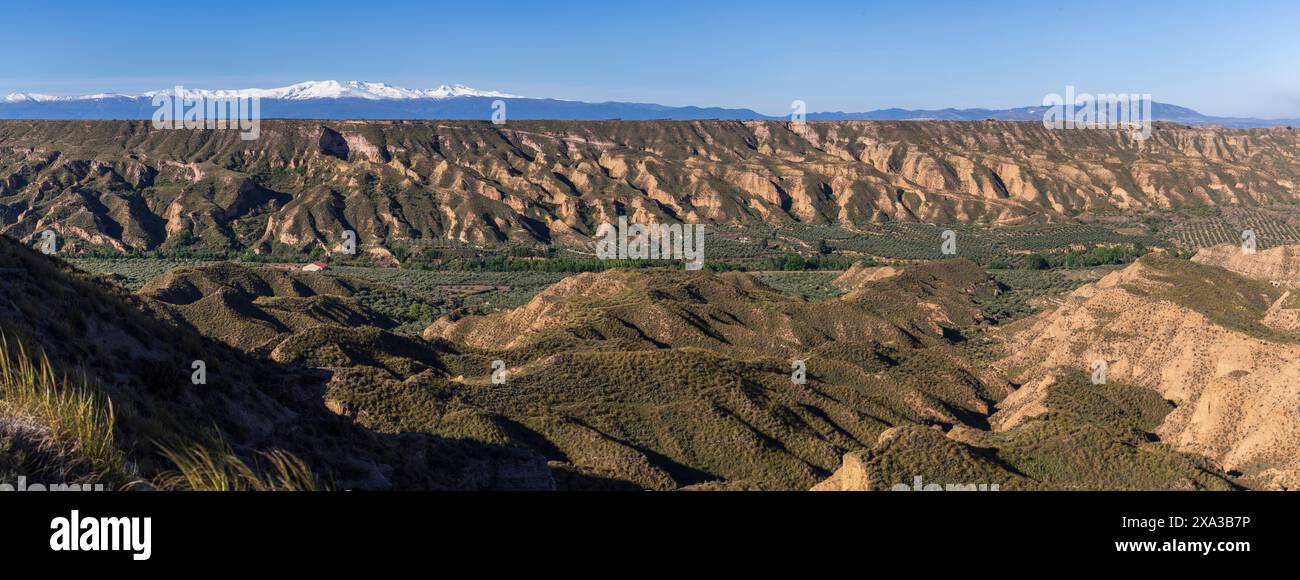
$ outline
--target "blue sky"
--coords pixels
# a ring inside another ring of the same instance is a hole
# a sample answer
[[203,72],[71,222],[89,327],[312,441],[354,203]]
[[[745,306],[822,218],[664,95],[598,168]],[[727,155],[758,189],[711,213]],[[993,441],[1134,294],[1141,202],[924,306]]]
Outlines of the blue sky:
[[401,0],[160,3],[8,0],[0,5],[0,94],[16,91],[74,94],[92,92],[138,92],[180,84],[193,88],[271,87],[307,80],[368,80],[415,88],[454,83],[527,95],[597,101],[622,100],[751,108],[764,113],[785,114],[794,98],[806,101],[810,111],[861,111],[879,108],[1006,107],[1037,104],[1046,93],[1063,92],[1067,83],[1093,93],[1137,92],[1214,115],[1300,117],[1300,3],[1293,0],[1128,2],[820,1],[507,2],[503,1],[411,2]]

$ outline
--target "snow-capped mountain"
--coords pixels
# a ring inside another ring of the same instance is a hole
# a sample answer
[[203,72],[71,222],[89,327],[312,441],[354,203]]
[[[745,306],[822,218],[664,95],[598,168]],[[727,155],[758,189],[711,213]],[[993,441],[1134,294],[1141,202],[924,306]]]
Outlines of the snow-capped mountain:
[[[187,97],[219,98],[258,97],[261,103],[260,113],[263,118],[370,119],[490,119],[497,108],[496,100],[506,100],[509,119],[525,120],[534,119],[582,120],[620,119],[635,120],[658,119],[757,119],[766,117],[752,110],[691,107],[669,107],[647,103],[592,103],[544,98],[533,98],[499,91],[478,89],[456,84],[424,89],[412,89],[376,82],[323,80],[303,82],[276,88],[210,89],[183,86]],[[174,94],[175,87],[137,94],[106,94],[63,96],[33,93],[13,93],[0,100],[0,119],[150,119],[155,112],[154,97]]]
[[102,93],[85,95],[69,96],[59,96],[37,93],[10,93],[0,100],[0,102],[7,103],[13,103],[30,102],[34,103],[97,100],[117,98],[121,98],[128,99],[133,97],[129,95],[110,93]]
[[[589,102],[529,97],[456,85],[444,85],[429,89],[411,89],[375,82],[325,80],[304,82],[276,88],[212,89],[185,88],[187,96],[196,95],[207,98],[260,97],[262,118],[327,119],[442,119],[491,120],[498,99],[505,101],[508,120],[690,120],[711,119],[734,120],[783,120],[789,117],[764,115],[750,109],[664,105],[630,102]],[[0,119],[150,119],[156,110],[152,98],[174,92],[174,87],[135,95],[108,93],[68,96],[33,93],[13,93],[0,99]],[[1042,119],[1043,107],[1025,107],[1010,109],[959,109],[925,110],[886,109],[862,112],[808,112],[808,121],[851,120],[937,120],[976,121],[988,119],[1030,121]],[[1300,125],[1300,119],[1246,119],[1206,116],[1187,108],[1154,102],[1152,112],[1154,120],[1244,128]]]
[[[309,81],[276,88],[219,89],[215,90],[184,88],[187,95],[200,96],[207,98],[254,97],[264,99],[297,100],[352,98],[357,99],[378,100],[441,99],[465,97],[520,98],[524,97],[497,91],[480,90],[462,85],[444,85],[430,89],[409,89],[376,82],[323,80],[325,81]],[[12,93],[3,98],[4,103],[36,102],[61,102],[112,99],[152,98],[157,95],[175,93],[174,87],[135,95],[104,93],[89,95],[61,96],[33,93]]]

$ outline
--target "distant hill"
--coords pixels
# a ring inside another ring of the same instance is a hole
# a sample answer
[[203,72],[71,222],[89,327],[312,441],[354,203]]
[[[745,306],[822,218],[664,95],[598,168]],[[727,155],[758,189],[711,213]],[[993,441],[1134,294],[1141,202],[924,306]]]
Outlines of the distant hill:
[[588,248],[596,227],[624,215],[643,222],[708,224],[712,226],[795,225],[857,226],[893,222],[1008,225],[1062,222],[1087,212],[1141,212],[1164,208],[1287,205],[1300,202],[1300,131],[1281,129],[1240,130],[1160,124],[1140,146],[1118,130],[1053,131],[1031,122],[880,121],[795,124],[775,121],[513,121],[501,126],[479,121],[319,121],[267,120],[258,140],[242,141],[236,131],[155,130],[144,121],[0,121],[0,231],[30,243],[48,227],[61,236],[60,249],[78,250],[247,250],[260,253],[333,252],[346,228],[355,231],[362,248],[394,247],[436,240],[475,245],[513,244]]
[[173,318],[186,319],[206,335],[243,350],[267,353],[293,332],[323,324],[345,326],[369,326],[385,330],[397,326],[392,320],[357,303],[352,299],[361,284],[341,283],[338,279],[317,273],[301,272],[285,268],[268,268],[254,269],[233,264],[224,264],[176,269],[153,279],[139,292]]
[[[1048,108],[1043,106],[1028,106],[1008,109],[987,109],[981,108],[959,109],[950,108],[933,110],[901,109],[893,108],[854,113],[834,112],[809,113],[807,119],[813,121],[853,120],[888,120],[907,121],[930,120],[969,121],[998,120],[1021,121],[1042,121]],[[1258,128],[1300,125],[1300,119],[1270,119],[1223,117],[1202,114],[1189,108],[1165,103],[1152,102],[1152,121],[1161,121],[1194,125],[1210,125],[1231,128]]]

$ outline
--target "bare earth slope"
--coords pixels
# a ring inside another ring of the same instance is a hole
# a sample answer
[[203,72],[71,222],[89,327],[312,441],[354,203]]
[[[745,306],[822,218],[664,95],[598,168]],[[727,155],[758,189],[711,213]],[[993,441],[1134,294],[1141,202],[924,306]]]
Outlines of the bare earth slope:
[[1248,278],[1264,281],[1291,288],[1300,288],[1300,245],[1285,245],[1249,253],[1244,252],[1239,244],[1226,244],[1202,249],[1192,258],[1193,262],[1222,267]]
[[1026,322],[1008,341],[1004,368],[1028,385],[1002,403],[1013,416],[993,421],[1010,426],[1041,411],[1042,378],[1062,367],[1086,373],[1097,359],[1107,363],[1106,380],[1151,389],[1177,405],[1154,433],[1178,449],[1204,455],[1266,487],[1294,489],[1300,485],[1300,409],[1300,334],[1291,322],[1300,303],[1282,288],[1240,276],[1224,269],[1152,254],[1071,294],[1063,305]]

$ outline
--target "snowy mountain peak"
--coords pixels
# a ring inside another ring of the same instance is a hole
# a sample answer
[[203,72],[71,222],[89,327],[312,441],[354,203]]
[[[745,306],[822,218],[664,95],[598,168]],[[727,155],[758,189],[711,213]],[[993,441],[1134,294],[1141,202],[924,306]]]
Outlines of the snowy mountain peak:
[[7,95],[3,98],[3,102],[7,103],[28,102],[26,101],[37,102],[42,102],[55,99],[55,97],[48,95],[28,93],[19,93],[15,92]]
[[[524,98],[520,96],[501,92],[480,90],[460,85],[442,85],[434,89],[409,89],[376,82],[323,80],[303,82],[276,88],[219,89],[215,90],[184,88],[188,96],[200,96],[206,98],[255,97],[263,99],[296,100],[325,99],[339,99],[343,98],[376,100],[440,99],[469,97]],[[33,93],[11,93],[3,98],[4,103],[92,100],[112,98],[151,98],[158,95],[169,95],[175,92],[174,88],[146,92],[139,95],[103,94],[72,96],[56,96]]]
[[261,97],[291,100],[347,98],[380,99],[405,99],[420,98],[420,91],[391,86],[384,83],[353,81],[342,82],[333,80],[309,81],[274,89],[261,90],[253,89],[248,90],[262,92]]
[[470,96],[481,97],[514,98],[523,98],[522,96],[494,91],[484,91],[475,89],[458,84],[448,86],[444,84],[434,89],[430,89],[424,92],[427,98],[449,98]]
[[74,101],[85,100],[94,100],[110,98],[131,98],[127,95],[102,93],[88,95],[70,96],[59,96],[37,93],[19,93],[15,92],[5,96],[0,102],[10,103],[29,102],[35,102],[39,103],[46,102]]

